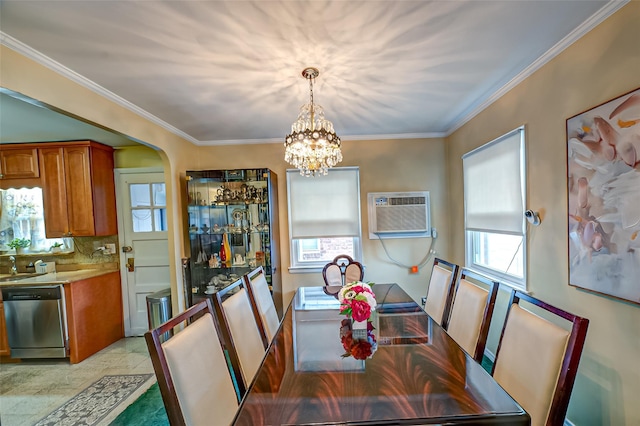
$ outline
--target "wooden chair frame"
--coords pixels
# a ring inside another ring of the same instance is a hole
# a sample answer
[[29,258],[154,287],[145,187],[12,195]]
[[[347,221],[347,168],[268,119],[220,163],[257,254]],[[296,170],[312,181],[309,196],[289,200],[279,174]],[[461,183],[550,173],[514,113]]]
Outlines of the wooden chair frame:
[[259,308],[253,288],[251,284],[251,278],[257,274],[261,273],[264,274],[264,270],[262,266],[259,266],[243,276],[245,283],[245,287],[249,296],[250,301],[253,313],[256,320],[265,349],[270,345],[270,340],[267,334],[266,327],[259,311]]
[[520,291],[512,290],[509,307],[500,338],[491,374],[493,375],[496,365],[499,361],[500,349],[512,304],[518,304],[522,300],[572,323],[572,326],[552,400],[546,424],[550,426],[563,424],[565,419],[570,398],[586,337],[589,321],[590,320],[570,313],[540,300]]
[[[250,291],[244,277],[240,277],[234,282],[228,286],[218,291],[212,295],[214,309],[216,313],[223,338],[227,346],[232,348],[238,361],[238,369],[233,371],[238,371],[237,376],[243,376],[235,343],[231,331],[227,317],[222,306],[223,302],[233,290],[244,288],[247,292],[254,319],[258,327],[261,338],[265,351],[268,347],[268,343],[263,337],[266,333],[256,306],[252,301]],[[243,397],[250,384],[248,378],[246,384],[243,380],[243,387],[241,391],[241,397]]]
[[[440,323],[442,327],[446,330],[448,325],[449,318],[453,300],[454,297],[455,285],[460,267],[456,264],[449,262],[439,258],[434,258],[433,267],[439,265],[443,265],[452,270],[452,272],[450,280],[448,284],[447,296],[446,296],[444,312]],[[427,291],[427,295],[424,299],[423,307],[425,306],[428,295],[428,288]],[[433,268],[432,270],[432,274],[430,277],[430,286],[433,273]]]
[[447,320],[447,327],[448,327],[452,310],[455,303],[455,296],[457,293],[460,280],[466,279],[472,283],[477,282],[482,283],[488,287],[488,296],[486,304],[474,354],[471,354],[478,363],[482,363],[492,317],[499,288],[500,283],[486,276],[472,271],[466,268],[462,268],[455,287],[454,294],[449,312],[449,317]]
[[360,270],[359,281],[362,281],[364,277],[364,269],[363,265],[359,262],[354,260],[351,256],[344,254],[335,257],[332,261],[328,263],[324,266],[322,271],[323,279],[325,283],[323,290],[327,295],[331,295],[335,296],[338,292],[334,293],[328,289],[329,283],[327,277],[327,269],[333,265],[340,267],[342,282],[342,286],[346,285],[345,284],[346,274],[347,267],[351,265],[356,265]]
[[[187,326],[207,312],[212,315],[213,322],[220,337],[221,329],[210,300],[207,299],[191,307],[168,321],[153,329],[146,332],[144,336],[148,348],[160,391],[171,426],[184,426],[185,422],[183,413],[180,407],[175,387],[162,346],[163,335],[168,334],[173,337],[173,329],[186,321]],[[227,347],[222,340],[218,338],[223,350],[228,354],[231,367],[229,373],[232,381],[236,381],[238,389],[237,398],[239,404],[246,389],[244,382],[240,373],[240,363],[234,348]]]

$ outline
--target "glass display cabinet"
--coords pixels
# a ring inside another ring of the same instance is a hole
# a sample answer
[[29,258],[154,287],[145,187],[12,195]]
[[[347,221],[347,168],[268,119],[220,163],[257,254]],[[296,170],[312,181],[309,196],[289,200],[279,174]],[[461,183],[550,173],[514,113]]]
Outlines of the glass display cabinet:
[[189,305],[193,305],[226,286],[258,266],[262,266],[271,289],[278,312],[282,313],[282,296],[279,266],[277,175],[269,169],[243,169],[237,170],[186,171],[188,232],[190,242],[189,280],[185,283]]

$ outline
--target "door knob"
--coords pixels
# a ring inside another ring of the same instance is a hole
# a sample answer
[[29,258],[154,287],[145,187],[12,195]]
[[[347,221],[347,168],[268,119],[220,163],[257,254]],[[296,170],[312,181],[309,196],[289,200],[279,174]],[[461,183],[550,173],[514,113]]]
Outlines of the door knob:
[[130,246],[123,246],[122,248],[122,252],[125,253],[127,253],[133,251],[133,248]]

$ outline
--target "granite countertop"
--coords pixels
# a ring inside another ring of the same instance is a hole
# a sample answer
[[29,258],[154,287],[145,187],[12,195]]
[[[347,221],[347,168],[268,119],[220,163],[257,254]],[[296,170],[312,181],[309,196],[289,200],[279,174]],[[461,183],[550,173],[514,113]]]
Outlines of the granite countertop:
[[[95,269],[82,269],[70,271],[61,271],[38,275],[30,274],[24,274],[22,275],[31,275],[21,279],[20,275],[14,276],[7,274],[0,274],[0,282],[0,287],[13,286],[38,285],[59,284],[64,284],[86,279],[117,271],[117,269],[109,269],[97,268]],[[15,280],[7,281],[1,281],[3,279],[9,278],[15,276]]]

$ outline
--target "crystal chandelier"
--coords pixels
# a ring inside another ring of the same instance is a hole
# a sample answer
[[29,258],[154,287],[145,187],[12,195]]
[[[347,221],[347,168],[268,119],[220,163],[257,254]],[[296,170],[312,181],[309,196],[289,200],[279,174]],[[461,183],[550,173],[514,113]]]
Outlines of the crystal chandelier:
[[334,131],[332,123],[325,119],[323,108],[319,105],[314,105],[313,94],[313,82],[319,74],[318,69],[310,67],[302,70],[302,76],[309,80],[310,94],[310,102],[301,107],[297,120],[292,124],[291,131],[285,138],[285,161],[299,169],[301,175],[306,176],[326,175],[331,167],[342,161],[342,155],[340,147],[341,141]]

